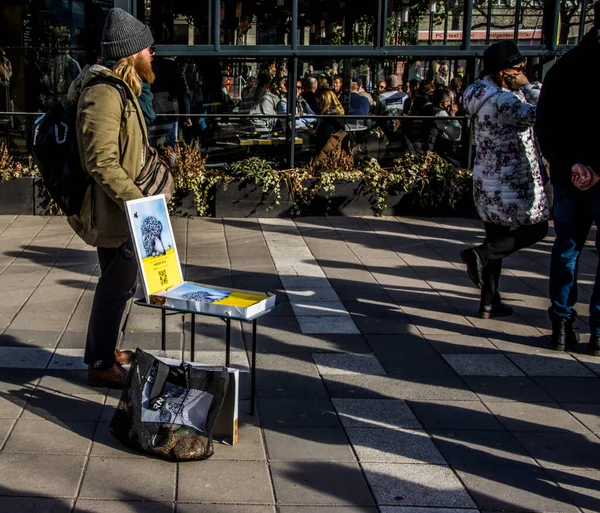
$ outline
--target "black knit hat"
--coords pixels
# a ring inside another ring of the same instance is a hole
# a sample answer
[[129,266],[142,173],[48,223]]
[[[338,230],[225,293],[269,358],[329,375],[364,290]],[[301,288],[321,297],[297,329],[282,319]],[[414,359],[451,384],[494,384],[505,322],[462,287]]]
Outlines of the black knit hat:
[[491,45],[486,49],[483,55],[484,68],[482,73],[485,75],[496,73],[514,66],[524,61],[525,59],[514,42],[506,40],[498,42]]
[[125,11],[119,8],[113,8],[109,12],[104,26],[101,43],[102,55],[109,58],[118,59],[133,55],[153,45],[154,41],[151,33],[149,27]]

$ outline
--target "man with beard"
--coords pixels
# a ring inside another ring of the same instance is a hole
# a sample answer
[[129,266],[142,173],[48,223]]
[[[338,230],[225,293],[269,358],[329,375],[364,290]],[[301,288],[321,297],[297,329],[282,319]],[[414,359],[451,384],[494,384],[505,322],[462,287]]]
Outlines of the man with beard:
[[89,322],[84,359],[88,367],[88,385],[121,389],[126,381],[127,373],[122,364],[131,362],[133,352],[116,350],[120,325],[127,301],[132,297],[135,290],[138,269],[124,209],[124,202],[144,197],[135,182],[146,160],[147,146],[147,130],[142,109],[138,101],[143,82],[152,83],[154,79],[151,64],[153,39],[148,27],[120,8],[110,10],[104,27],[101,44],[104,62],[85,69],[69,89],[69,100],[77,103],[77,140],[82,167],[89,174],[91,183],[86,194],[80,213],[68,219],[69,224],[87,244],[97,247],[101,272],[94,298]]

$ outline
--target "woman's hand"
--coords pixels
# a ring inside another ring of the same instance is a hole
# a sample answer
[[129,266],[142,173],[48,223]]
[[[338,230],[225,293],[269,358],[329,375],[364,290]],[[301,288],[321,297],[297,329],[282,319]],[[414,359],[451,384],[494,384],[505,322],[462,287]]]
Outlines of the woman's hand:
[[574,165],[573,166],[571,172],[571,179],[573,184],[579,189],[584,191],[589,189],[595,185],[600,179],[591,167],[579,163]]

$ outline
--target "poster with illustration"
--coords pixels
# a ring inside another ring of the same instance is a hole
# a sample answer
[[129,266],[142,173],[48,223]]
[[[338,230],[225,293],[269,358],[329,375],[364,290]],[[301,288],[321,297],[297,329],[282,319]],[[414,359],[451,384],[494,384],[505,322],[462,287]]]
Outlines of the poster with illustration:
[[126,202],[126,212],[143,279],[144,291],[148,302],[151,295],[161,291],[167,290],[183,282],[183,278],[175,243],[173,232],[164,195],[159,195]]

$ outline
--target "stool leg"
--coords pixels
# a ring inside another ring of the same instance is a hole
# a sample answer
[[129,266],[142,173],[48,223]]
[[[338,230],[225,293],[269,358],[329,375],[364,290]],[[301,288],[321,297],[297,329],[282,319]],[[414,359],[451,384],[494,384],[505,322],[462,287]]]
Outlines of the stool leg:
[[164,310],[161,310],[161,355],[166,356],[166,310],[162,309]]
[[226,320],[226,366],[229,367],[230,365],[230,360],[231,340],[231,327],[230,320],[228,317]]
[[252,338],[251,365],[251,395],[250,414],[254,416],[255,408],[255,399],[256,377],[256,349],[257,327],[257,321],[253,319]]
[[191,329],[190,350],[191,350],[190,361],[193,362],[195,361],[195,342],[196,328],[195,315],[193,312],[191,315]]

